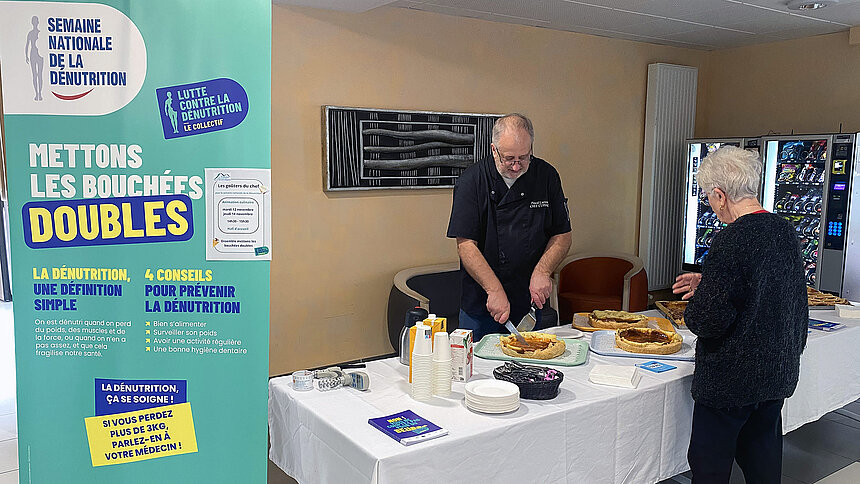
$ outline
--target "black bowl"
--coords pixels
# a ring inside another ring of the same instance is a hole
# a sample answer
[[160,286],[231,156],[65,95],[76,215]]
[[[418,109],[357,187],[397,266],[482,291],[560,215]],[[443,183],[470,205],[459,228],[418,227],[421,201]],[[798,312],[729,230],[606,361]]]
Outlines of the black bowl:
[[[556,378],[551,380],[531,381],[514,377],[503,371],[504,365],[493,369],[493,374],[496,379],[513,383],[519,387],[520,393],[520,398],[532,400],[549,400],[555,398],[559,393],[559,388],[564,377],[561,371],[556,370]],[[545,367],[540,368],[550,369]]]

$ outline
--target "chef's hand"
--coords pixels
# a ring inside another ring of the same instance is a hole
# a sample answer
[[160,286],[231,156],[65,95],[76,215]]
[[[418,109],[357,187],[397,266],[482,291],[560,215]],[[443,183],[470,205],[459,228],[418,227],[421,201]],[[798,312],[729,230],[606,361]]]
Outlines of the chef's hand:
[[702,273],[683,273],[677,277],[672,289],[674,294],[684,293],[681,300],[687,300],[692,297],[702,277]]
[[510,319],[510,305],[505,291],[502,289],[489,292],[487,299],[487,309],[495,321],[503,325]]
[[535,270],[531,276],[529,288],[531,299],[531,301],[537,308],[542,309],[544,305],[550,296],[552,288],[552,282],[548,274]]

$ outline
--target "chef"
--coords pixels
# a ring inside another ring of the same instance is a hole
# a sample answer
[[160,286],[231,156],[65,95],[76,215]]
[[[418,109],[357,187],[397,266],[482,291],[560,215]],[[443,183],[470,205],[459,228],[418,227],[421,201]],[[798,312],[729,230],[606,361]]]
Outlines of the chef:
[[447,236],[456,239],[461,266],[462,286],[459,327],[472,330],[474,340],[479,340],[486,334],[500,332],[503,324],[509,320],[517,322],[528,313],[531,305],[541,309],[549,298],[552,289],[551,274],[569,250],[571,243],[571,229],[566,200],[558,173],[553,166],[532,154],[534,131],[531,121],[521,114],[514,113],[498,118],[492,130],[491,154],[470,167],[459,177],[454,189],[453,202]]

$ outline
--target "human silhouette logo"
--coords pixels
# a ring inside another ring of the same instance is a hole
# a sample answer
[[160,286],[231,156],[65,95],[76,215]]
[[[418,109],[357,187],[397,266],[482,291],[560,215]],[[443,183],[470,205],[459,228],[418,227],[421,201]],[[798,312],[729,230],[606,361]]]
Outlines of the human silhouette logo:
[[179,132],[177,126],[177,111],[173,107],[173,103],[172,94],[170,91],[166,91],[166,99],[164,103],[164,113],[169,117],[172,127],[174,135]]
[[34,15],[31,19],[32,29],[27,35],[27,39],[25,47],[25,60],[30,66],[35,96],[34,100],[39,101],[43,100],[42,96],[43,74],[43,58],[39,52],[36,42],[40,32],[38,28],[39,24],[39,17]]

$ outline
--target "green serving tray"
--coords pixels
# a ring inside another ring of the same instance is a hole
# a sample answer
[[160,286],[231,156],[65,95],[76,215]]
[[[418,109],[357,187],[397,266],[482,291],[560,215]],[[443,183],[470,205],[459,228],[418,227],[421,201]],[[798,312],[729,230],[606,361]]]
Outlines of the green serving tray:
[[511,360],[525,362],[537,365],[562,366],[576,366],[584,364],[587,359],[589,346],[587,342],[577,339],[561,338],[565,343],[566,347],[563,354],[555,358],[547,360],[543,360],[530,358],[514,357],[504,354],[499,345],[499,340],[500,334],[487,334],[481,341],[477,343],[474,349],[475,356],[485,359],[510,361]]

